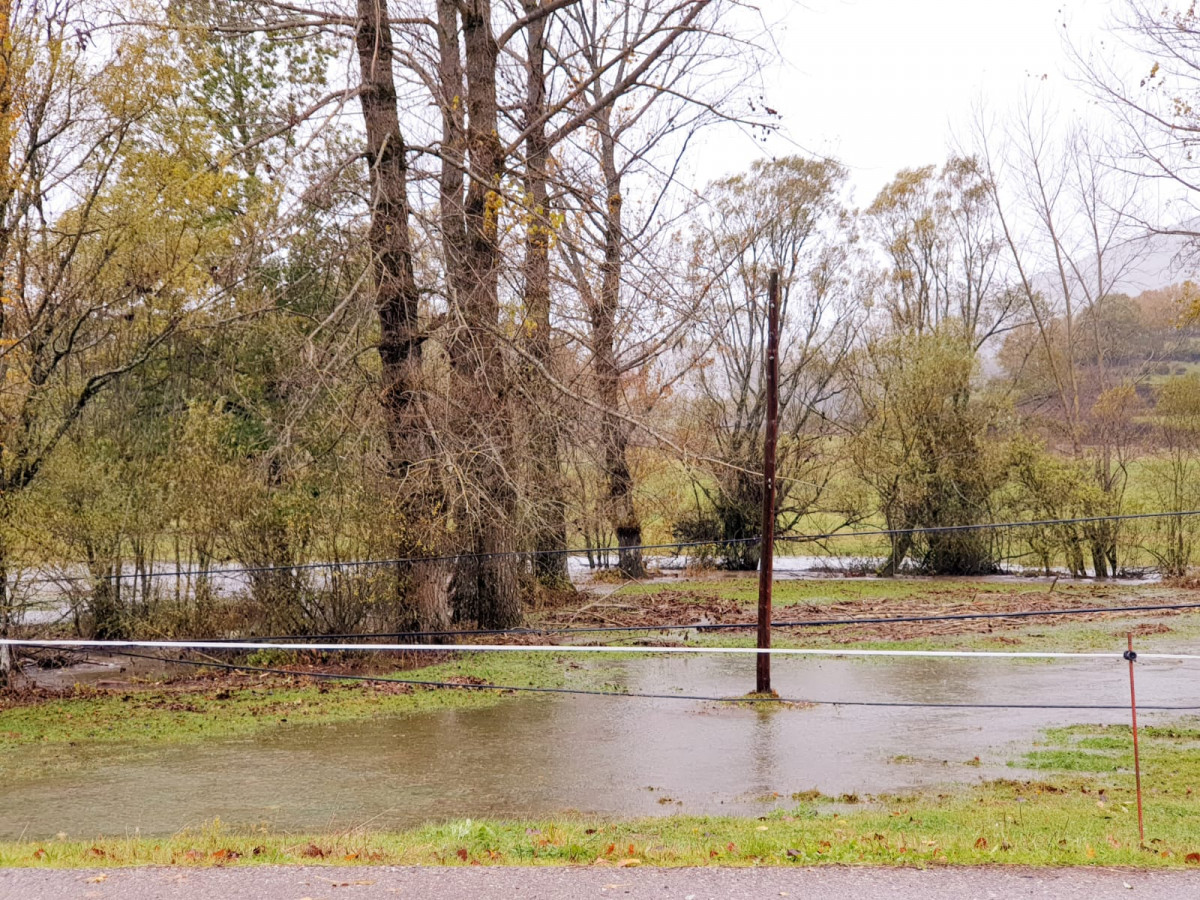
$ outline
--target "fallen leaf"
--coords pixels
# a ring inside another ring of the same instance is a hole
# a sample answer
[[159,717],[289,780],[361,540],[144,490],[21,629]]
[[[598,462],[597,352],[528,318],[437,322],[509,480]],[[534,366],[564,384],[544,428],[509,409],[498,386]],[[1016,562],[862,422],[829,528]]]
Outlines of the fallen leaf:
[[34,852],[33,856],[38,859],[42,859],[46,854],[45,848],[40,848]]
[[357,860],[359,856],[358,852],[353,852],[345,855],[344,858],[345,861],[352,861]]
[[1096,853],[1093,847],[1088,844],[1085,849],[1086,856],[1090,859],[1091,858],[1095,858]]
[[976,849],[987,849],[988,845],[988,842],[986,838],[981,836],[975,841],[974,845]]
[[457,857],[461,860],[465,862],[468,858],[468,851],[464,848],[459,848],[456,852]]
[[605,855],[611,855],[615,853],[615,844],[610,843],[605,851]]
[[107,880],[107,874],[101,874],[87,878],[86,881],[88,883],[101,883]]
[[299,854],[303,857],[310,858],[323,858],[326,856],[326,852],[314,844],[310,844]]
[[1185,860],[1187,863],[1200,864],[1200,853],[1194,852],[1189,853],[1185,856]]
[[629,867],[635,867],[641,865],[641,860],[636,858],[621,859],[616,865],[620,868]]

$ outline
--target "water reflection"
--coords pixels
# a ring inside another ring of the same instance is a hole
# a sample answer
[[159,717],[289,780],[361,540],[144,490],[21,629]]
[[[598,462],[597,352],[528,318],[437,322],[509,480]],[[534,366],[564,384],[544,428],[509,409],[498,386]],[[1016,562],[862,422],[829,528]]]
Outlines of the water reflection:
[[[872,708],[841,706],[794,708],[733,707],[700,702],[582,697],[515,698],[488,709],[447,711],[349,724],[289,727],[247,740],[219,741],[161,751],[129,763],[0,787],[0,838],[39,837],[62,831],[80,837],[131,832],[166,834],[216,818],[236,826],[267,824],[277,829],[396,828],[459,817],[556,815],[568,811],[627,816],[676,812],[759,815],[772,807],[762,797],[815,788],[827,794],[895,792],[922,786],[1015,774],[1003,764],[1029,746],[1041,727],[1072,722],[1125,722],[1126,712],[1110,711]],[[1125,703],[1128,689],[1122,665],[1103,660],[1074,663],[1019,663],[1001,660],[813,660],[788,657],[775,660],[775,686],[785,696],[908,702]],[[754,658],[670,656],[627,660],[620,680],[632,690],[737,696],[754,685]],[[1193,667],[1154,663],[1139,670],[1139,699],[1148,704],[1197,703]],[[963,765],[979,755],[981,767]]]

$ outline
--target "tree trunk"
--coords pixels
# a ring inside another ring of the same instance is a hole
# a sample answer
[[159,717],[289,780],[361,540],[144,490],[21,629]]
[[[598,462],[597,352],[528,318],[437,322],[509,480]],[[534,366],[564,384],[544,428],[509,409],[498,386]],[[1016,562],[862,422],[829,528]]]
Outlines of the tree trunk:
[[[496,75],[499,48],[491,26],[491,0],[471,0],[462,7],[468,121],[467,138],[470,171],[464,206],[465,239],[464,282],[458,292],[467,356],[460,352],[460,372],[465,375],[470,420],[467,435],[473,446],[468,447],[471,477],[483,503],[471,523],[474,548],[482,554],[511,553],[516,550],[517,493],[512,480],[513,440],[508,377],[495,331],[499,323],[499,218],[501,211],[500,183],[503,173],[503,152],[499,141]],[[514,555],[486,558],[480,566],[477,622],[485,628],[512,628],[522,621],[518,574],[521,561]]]
[[638,547],[642,542],[641,524],[633,503],[633,480],[628,461],[628,431],[620,416],[620,371],[616,356],[616,318],[619,309],[623,243],[621,178],[615,163],[615,143],[611,129],[611,106],[597,113],[597,125],[601,140],[602,164],[605,180],[605,198],[604,257],[599,295],[591,311],[593,363],[599,400],[604,410],[600,422],[607,490],[608,515],[617,538],[619,570],[630,577],[642,577],[645,573],[644,560]]
[[91,638],[98,640],[123,640],[128,636],[126,619],[119,594],[119,580],[116,576],[120,569],[111,563],[105,563],[89,552],[89,570],[92,576],[92,594],[89,606],[92,621]]
[[[366,134],[366,156],[369,172],[371,221],[367,238],[372,257],[372,286],[380,327],[381,395],[392,473],[404,494],[405,530],[420,536],[409,544],[438,554],[444,549],[444,523],[435,482],[427,478],[416,478],[419,488],[408,483],[415,462],[424,458],[425,425],[420,411],[421,339],[419,328],[419,296],[414,271],[410,236],[406,148],[399,124],[397,98],[393,72],[393,47],[386,0],[358,0],[356,46],[360,67],[360,99]],[[437,564],[413,564],[409,581],[422,628],[443,626],[449,619],[448,581]]]
[[912,536],[906,533],[898,536],[893,543],[893,548],[891,553],[877,572],[878,577],[894,578],[898,575],[904,560],[907,556],[912,546]]
[[[552,371],[550,270],[549,249],[551,231],[546,167],[550,153],[545,132],[545,17],[536,17],[528,27],[528,71],[526,111],[527,140],[524,179],[528,208],[525,241],[524,276],[525,334],[530,354],[545,371]],[[532,466],[532,493],[540,500],[535,511],[534,570],[545,584],[568,586],[566,509],[559,452],[559,408],[551,399],[557,396],[545,381],[537,367],[527,365],[524,378],[529,403],[530,455]],[[537,11],[541,0],[522,0],[522,10],[527,16]]]

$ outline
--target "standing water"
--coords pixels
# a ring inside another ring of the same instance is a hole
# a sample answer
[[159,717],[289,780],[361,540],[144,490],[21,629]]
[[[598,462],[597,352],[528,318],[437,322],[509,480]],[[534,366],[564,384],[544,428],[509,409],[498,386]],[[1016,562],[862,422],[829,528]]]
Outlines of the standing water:
[[[335,725],[282,727],[249,739],[213,740],[64,776],[46,777],[0,788],[0,838],[36,838],[63,832],[78,838],[129,833],[168,834],[219,817],[225,824],[297,831],[352,828],[393,829],[462,817],[540,817],[574,812],[621,816],[675,813],[761,815],[797,791],[816,789],[828,795],[880,793],[1024,774],[1005,765],[1021,755],[1042,728],[1074,723],[1124,723],[1128,711],[827,706],[734,706],[703,701],[525,695],[482,709],[432,712]],[[782,696],[825,700],[930,703],[1125,704],[1128,700],[1127,670],[1117,658],[1074,663],[946,659],[775,659],[775,686]],[[631,691],[736,696],[754,686],[754,658],[656,656],[623,661],[623,686]],[[1181,664],[1149,663],[1139,668],[1139,699],[1147,705],[1198,703],[1193,668]]]

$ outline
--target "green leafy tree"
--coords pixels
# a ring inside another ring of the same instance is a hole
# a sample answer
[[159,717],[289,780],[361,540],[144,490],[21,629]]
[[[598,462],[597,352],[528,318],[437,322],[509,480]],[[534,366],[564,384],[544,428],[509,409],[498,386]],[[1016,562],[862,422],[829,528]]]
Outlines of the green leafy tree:
[[[855,401],[860,422],[849,448],[859,477],[874,489],[887,527],[896,530],[978,525],[989,520],[994,495],[1006,477],[1006,456],[994,438],[1000,423],[1000,407],[972,391],[977,365],[972,347],[957,328],[950,326],[920,334],[903,333],[874,341],[858,356]],[[982,574],[995,570],[997,556],[992,534],[966,530],[922,535],[898,534],[879,574],[895,576],[906,557],[915,552],[920,569],[936,574]]]

